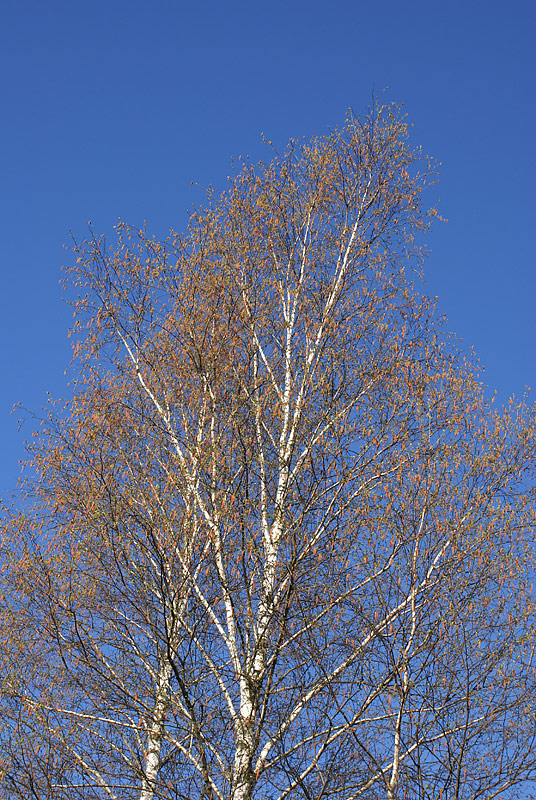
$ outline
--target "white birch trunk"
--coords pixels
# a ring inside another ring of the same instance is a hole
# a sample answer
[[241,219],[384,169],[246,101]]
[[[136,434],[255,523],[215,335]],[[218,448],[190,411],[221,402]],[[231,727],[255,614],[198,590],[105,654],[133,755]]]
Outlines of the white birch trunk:
[[232,800],[250,800],[255,782],[252,769],[253,755],[252,716],[254,712],[253,705],[249,697],[248,689],[244,685],[246,695],[240,709],[240,721],[238,725],[235,758],[233,767]]
[[152,719],[147,735],[147,748],[145,760],[144,773],[142,780],[142,786],[139,800],[153,800],[160,767],[160,759],[162,743],[162,737],[166,713],[169,701],[169,687],[172,668],[170,662],[165,662],[159,672],[156,696]]

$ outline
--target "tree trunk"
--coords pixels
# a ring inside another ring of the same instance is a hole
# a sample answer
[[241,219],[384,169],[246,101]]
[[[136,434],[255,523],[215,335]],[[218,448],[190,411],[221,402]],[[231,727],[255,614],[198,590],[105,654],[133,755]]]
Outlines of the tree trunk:
[[153,714],[147,736],[147,747],[141,792],[139,800],[153,800],[160,767],[160,757],[165,716],[169,700],[169,684],[171,673],[171,665],[168,661],[160,669],[156,696]]

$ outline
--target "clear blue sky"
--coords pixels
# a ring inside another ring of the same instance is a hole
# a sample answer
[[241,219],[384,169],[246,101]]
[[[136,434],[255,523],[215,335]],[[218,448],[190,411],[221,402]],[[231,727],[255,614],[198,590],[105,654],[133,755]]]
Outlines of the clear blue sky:
[[535,68],[536,14],[534,0],[433,2],[389,0],[383,2],[295,0],[263,2],[182,2],[178,0],[36,1],[3,3],[0,42],[2,84],[0,258],[2,289],[0,300],[1,348],[0,411],[1,438],[0,497],[7,501],[15,485],[30,423],[19,434],[12,408],[17,401],[38,412],[47,395],[69,396],[64,371],[70,359],[70,309],[61,301],[60,266],[71,258],[62,247],[72,230],[81,239],[91,218],[97,232],[110,233],[118,217],[138,226],[145,219],[150,230],[162,238],[170,227],[183,230],[191,206],[203,197],[191,182],[223,188],[232,156],[248,155],[254,160],[270,157],[260,137],[263,133],[282,149],[289,138],[322,134],[343,120],[347,107],[365,111],[373,93],[388,87],[387,99],[403,103],[414,125],[412,141],[441,162],[440,212],[450,220],[429,237],[431,255],[426,266],[427,287],[467,349],[473,344],[486,369],[484,380],[503,402],[535,381],[536,356],[534,227],[535,219]]

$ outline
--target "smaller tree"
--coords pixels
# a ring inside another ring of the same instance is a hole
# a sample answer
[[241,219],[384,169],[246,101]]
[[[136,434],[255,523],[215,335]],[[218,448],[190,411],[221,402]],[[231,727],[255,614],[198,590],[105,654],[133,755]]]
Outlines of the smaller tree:
[[535,779],[534,599],[531,583],[534,512],[535,413],[523,403],[497,413],[485,401],[473,368],[445,333],[430,301],[417,292],[406,271],[421,258],[415,239],[435,215],[422,209],[421,193],[432,177],[427,161],[408,147],[406,125],[392,108],[383,108],[327,137],[291,149],[268,167],[245,167],[222,196],[192,218],[188,235],[159,243],[121,224],[114,251],[97,238],[78,248],[73,278],[81,293],[75,320],[77,377],[73,401],[48,418],[32,449],[37,478],[25,510],[9,516],[4,527],[0,651],[2,664],[1,797],[52,799],[155,798],[357,800],[470,800],[515,797]]

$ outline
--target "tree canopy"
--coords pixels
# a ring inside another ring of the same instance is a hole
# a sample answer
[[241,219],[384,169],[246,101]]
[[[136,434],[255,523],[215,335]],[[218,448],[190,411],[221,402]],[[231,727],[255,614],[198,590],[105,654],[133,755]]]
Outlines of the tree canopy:
[[0,797],[64,800],[196,798],[342,800],[468,800],[516,797],[536,778],[533,570],[535,410],[522,401],[498,411],[485,398],[473,358],[465,356],[414,279],[422,263],[421,239],[437,212],[425,208],[422,193],[434,179],[433,166],[408,143],[407,122],[389,105],[309,143],[295,143],[268,165],[244,166],[225,191],[192,216],[187,233],[160,242],[121,223],[113,248],[97,235],[76,248],[68,282],[78,290],[74,327],[76,380],[73,399],[51,412],[32,446],[32,482],[24,508],[8,515],[3,526],[0,621]]

